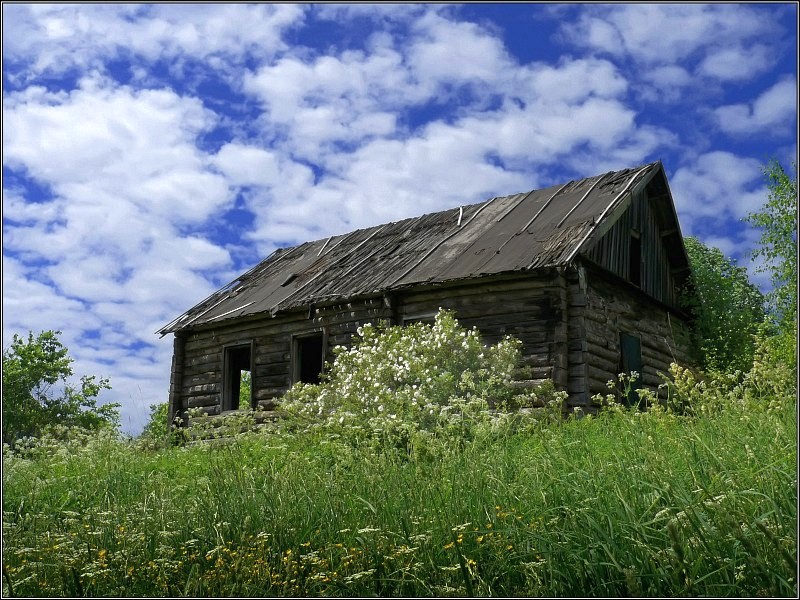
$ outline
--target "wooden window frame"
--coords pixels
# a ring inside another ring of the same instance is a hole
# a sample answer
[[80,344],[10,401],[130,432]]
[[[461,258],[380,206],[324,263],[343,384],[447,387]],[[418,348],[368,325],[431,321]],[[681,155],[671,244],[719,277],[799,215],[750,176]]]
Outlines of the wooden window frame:
[[[253,339],[249,341],[227,344],[223,346],[223,367],[222,388],[220,396],[220,409],[221,413],[226,413],[238,410],[244,410],[240,407],[234,408],[234,398],[231,397],[234,388],[233,383],[233,373],[231,363],[233,359],[231,355],[235,351],[247,348],[249,353],[250,388],[250,410],[254,409],[255,403],[254,385],[255,355],[255,344]],[[238,398],[236,400],[238,404]]]
[[325,359],[327,355],[328,341],[328,335],[326,330],[318,330],[299,334],[292,335],[291,346],[291,363],[292,383],[296,383],[301,382],[301,373],[302,369],[300,352],[302,341],[314,338],[321,338],[321,367],[320,376],[325,370]]

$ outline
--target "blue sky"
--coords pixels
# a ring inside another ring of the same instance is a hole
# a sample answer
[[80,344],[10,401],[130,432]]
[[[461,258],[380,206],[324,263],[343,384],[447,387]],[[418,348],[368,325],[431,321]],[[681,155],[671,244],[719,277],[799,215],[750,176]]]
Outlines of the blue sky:
[[136,434],[144,424],[150,404],[167,400],[172,341],[152,333],[277,248],[377,224],[661,159],[666,169],[684,234],[695,235],[752,269],[748,255],[759,235],[739,221],[767,198],[761,167],[773,156],[788,166],[797,156],[797,4],[444,4],[418,5],[198,4],[7,4],[3,4],[3,346],[7,348],[13,334],[57,328],[75,359],[75,373],[108,376],[114,388],[102,398],[123,403],[123,430]]

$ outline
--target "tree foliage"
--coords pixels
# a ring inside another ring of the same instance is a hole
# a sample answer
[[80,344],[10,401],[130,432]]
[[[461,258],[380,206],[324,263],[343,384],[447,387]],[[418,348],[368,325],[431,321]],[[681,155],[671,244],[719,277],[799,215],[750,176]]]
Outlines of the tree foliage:
[[239,409],[249,409],[251,406],[251,375],[250,371],[241,371],[240,378]]
[[762,230],[758,248],[754,252],[754,257],[761,257],[765,261],[759,270],[770,273],[774,289],[768,296],[773,315],[783,330],[794,330],[796,323],[797,301],[797,230],[798,224],[797,185],[797,163],[793,165],[794,174],[792,178],[777,160],[773,160],[763,170],[768,183],[769,193],[768,199],[761,211],[750,214],[747,221]]
[[687,237],[684,242],[691,264],[695,294],[685,292],[683,301],[695,316],[694,330],[695,346],[700,364],[705,369],[711,369],[727,372],[738,370],[745,372],[752,366],[755,347],[754,339],[764,318],[764,298],[760,291],[749,281],[746,269],[736,265],[734,260],[726,258],[719,249],[707,246],[695,238]]
[[141,437],[156,440],[165,440],[170,430],[168,422],[168,402],[164,402],[150,405],[150,415],[141,435]]
[[24,436],[38,436],[51,425],[75,426],[90,429],[119,426],[118,403],[109,403],[98,407],[97,398],[102,390],[111,388],[107,379],[81,375],[78,388],[67,381],[73,374],[71,366],[73,360],[57,337],[61,332],[48,330],[35,335],[30,331],[27,340],[15,334],[10,347],[3,352],[2,430],[4,443],[10,444]]

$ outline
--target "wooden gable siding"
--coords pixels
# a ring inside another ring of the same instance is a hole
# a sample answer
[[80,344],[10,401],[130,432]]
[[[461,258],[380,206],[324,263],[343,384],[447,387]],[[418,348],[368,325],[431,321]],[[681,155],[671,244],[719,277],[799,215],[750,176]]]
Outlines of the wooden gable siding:
[[631,272],[630,257],[631,230],[639,232],[641,243],[641,282],[639,287],[645,292],[669,306],[678,307],[678,301],[675,280],[671,271],[668,253],[659,223],[653,201],[647,193],[639,195],[606,234],[601,237],[595,245],[586,252],[586,257],[615,274],[629,281]]

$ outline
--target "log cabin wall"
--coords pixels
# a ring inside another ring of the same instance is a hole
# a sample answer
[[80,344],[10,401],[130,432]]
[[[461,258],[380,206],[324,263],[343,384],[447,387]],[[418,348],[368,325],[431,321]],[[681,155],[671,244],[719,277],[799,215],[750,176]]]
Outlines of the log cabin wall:
[[644,387],[657,388],[663,381],[659,373],[667,374],[671,362],[690,364],[689,352],[690,348],[689,326],[685,318],[665,305],[653,301],[632,286],[611,280],[595,269],[579,269],[585,282],[585,305],[582,312],[580,326],[576,322],[575,329],[585,332],[585,360],[587,395],[608,393],[607,381],[616,379],[622,367],[621,356],[620,335],[624,333],[638,337],[641,345],[641,382]]
[[323,334],[326,361],[333,361],[332,348],[337,345],[348,345],[358,326],[367,322],[392,321],[392,312],[382,298],[369,298],[360,300],[292,312],[274,317],[259,316],[193,329],[187,333],[183,347],[182,369],[173,368],[173,388],[180,381],[180,392],[171,393],[170,401],[173,412],[180,414],[191,408],[200,408],[205,415],[219,415],[222,411],[222,398],[224,374],[225,347],[250,344],[252,349],[252,380],[253,402],[266,410],[274,408],[276,399],[291,387],[295,377],[293,360],[293,340],[311,334]]
[[564,276],[553,269],[538,274],[485,280],[454,286],[425,287],[407,291],[400,297],[398,304],[399,322],[435,314],[439,307],[454,311],[457,319],[466,328],[478,327],[485,345],[497,344],[505,335],[512,335],[522,342],[523,365],[530,368],[530,377],[534,380],[553,379],[557,386],[565,388],[567,380],[567,318],[566,307],[567,297],[566,282]]
[[552,379],[560,389],[566,388],[568,380],[567,282],[563,274],[551,269],[540,275],[475,281],[457,285],[416,287],[390,296],[379,296],[317,307],[273,317],[258,316],[196,328],[183,335],[176,335],[170,402],[171,412],[184,417],[189,408],[200,408],[205,415],[218,415],[223,411],[224,355],[225,347],[251,344],[253,356],[253,402],[267,410],[275,407],[277,398],[290,388],[296,376],[293,370],[293,339],[315,333],[323,333],[326,361],[333,362],[332,348],[338,345],[349,346],[358,327],[368,322],[376,323],[382,320],[392,324],[401,324],[405,321],[431,318],[440,308],[453,309],[462,326],[479,328],[486,344],[498,343],[505,335],[512,335],[523,342],[523,364],[530,369],[530,378],[537,380]]
[[587,302],[585,270],[570,268],[566,273],[568,322],[567,326],[568,346],[567,364],[568,380],[565,388],[568,393],[568,406],[573,407],[580,407],[586,411],[591,412],[587,383],[587,354],[589,350],[586,334],[586,312]]
[[185,342],[186,336],[185,332],[179,331],[174,333],[173,348],[173,355],[171,364],[170,383],[168,401],[168,423],[171,424],[175,422],[176,416],[185,424],[186,417],[182,391],[185,360]]

